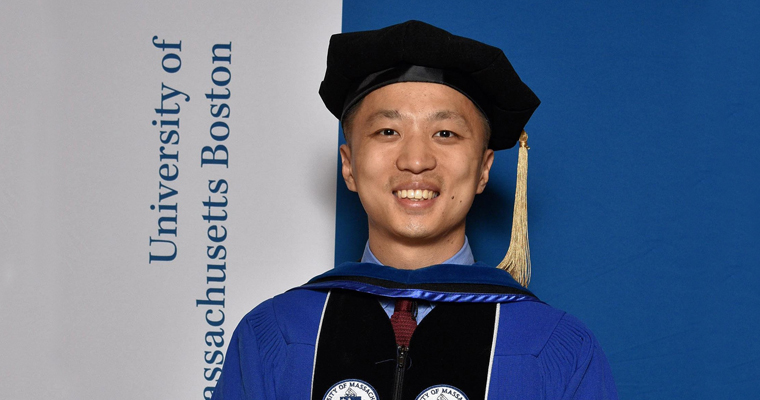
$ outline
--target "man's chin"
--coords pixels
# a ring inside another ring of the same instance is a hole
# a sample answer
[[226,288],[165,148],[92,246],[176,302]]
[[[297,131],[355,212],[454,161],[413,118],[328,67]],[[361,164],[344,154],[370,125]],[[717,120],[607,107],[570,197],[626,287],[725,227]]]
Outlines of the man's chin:
[[416,222],[409,223],[399,229],[395,233],[399,238],[407,242],[421,244],[438,242],[445,236],[444,231],[447,231],[438,226],[434,226],[432,224],[415,221]]
[[428,211],[417,214],[404,213],[403,215],[396,215],[392,218],[387,218],[381,219],[387,223],[374,225],[370,220],[370,231],[375,230],[380,236],[384,236],[400,243],[405,243],[411,245],[424,245],[428,244],[439,243],[456,234],[458,230],[464,230],[464,220],[461,225],[452,224],[448,221],[441,220],[440,213],[436,214]]

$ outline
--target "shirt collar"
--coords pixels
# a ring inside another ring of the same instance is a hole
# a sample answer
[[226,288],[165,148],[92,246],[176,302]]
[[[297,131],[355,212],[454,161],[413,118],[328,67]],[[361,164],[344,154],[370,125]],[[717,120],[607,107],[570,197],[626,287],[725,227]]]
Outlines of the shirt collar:
[[[465,236],[464,244],[456,254],[441,264],[471,265],[475,263],[473,255],[467,237]],[[361,261],[363,263],[368,263],[380,265],[383,265],[375,256],[372,252],[369,246],[369,241],[367,241]]]

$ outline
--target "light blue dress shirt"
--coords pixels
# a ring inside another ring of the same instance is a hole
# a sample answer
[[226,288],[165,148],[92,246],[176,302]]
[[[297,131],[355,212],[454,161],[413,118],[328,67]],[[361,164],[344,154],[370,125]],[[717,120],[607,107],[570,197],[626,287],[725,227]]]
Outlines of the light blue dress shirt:
[[[463,246],[455,255],[441,264],[474,265],[474,258],[466,235]],[[417,301],[417,311],[416,320],[419,325],[422,320],[435,306],[435,304],[427,301]],[[369,242],[367,242],[364,251],[361,262],[383,265],[375,256],[370,249]],[[389,319],[392,315],[395,308],[395,299],[381,297],[379,300]]]

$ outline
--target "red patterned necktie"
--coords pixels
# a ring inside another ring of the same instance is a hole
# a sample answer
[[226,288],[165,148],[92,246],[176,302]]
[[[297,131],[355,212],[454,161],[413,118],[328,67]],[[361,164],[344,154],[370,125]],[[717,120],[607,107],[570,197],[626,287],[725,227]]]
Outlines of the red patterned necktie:
[[413,314],[413,310],[415,305],[413,300],[405,299],[397,299],[395,305],[394,312],[391,318],[391,322],[395,335],[397,345],[408,348],[412,334],[417,326],[417,323]]

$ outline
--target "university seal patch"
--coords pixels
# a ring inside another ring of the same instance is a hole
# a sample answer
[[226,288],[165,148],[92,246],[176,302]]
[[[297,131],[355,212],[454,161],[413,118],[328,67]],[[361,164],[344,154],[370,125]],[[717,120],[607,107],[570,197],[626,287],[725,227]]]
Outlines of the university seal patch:
[[333,385],[324,395],[323,400],[377,400],[377,393],[371,385],[361,380],[351,379],[347,379]]
[[435,385],[426,389],[417,396],[415,400],[469,400],[467,396],[462,391],[455,387],[447,385]]

